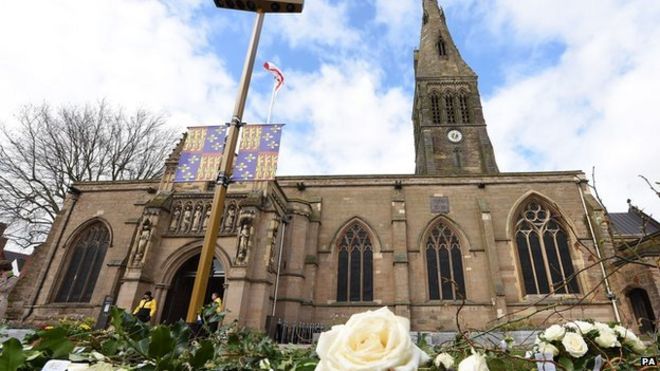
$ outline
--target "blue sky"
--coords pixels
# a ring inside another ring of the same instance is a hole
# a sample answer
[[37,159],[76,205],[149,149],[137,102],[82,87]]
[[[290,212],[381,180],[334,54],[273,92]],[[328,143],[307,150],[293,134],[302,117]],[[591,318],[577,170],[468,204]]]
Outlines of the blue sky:
[[[660,181],[658,133],[660,67],[660,2],[637,0],[447,0],[442,2],[452,35],[462,55],[478,75],[484,112],[501,171],[583,170],[589,175],[595,165],[601,192],[610,210],[625,210],[627,197],[653,214],[660,215],[660,203],[637,175]],[[167,115],[169,124],[183,131],[188,126],[229,121],[254,16],[248,13],[216,9],[211,0],[115,0],[108,2],[81,0],[44,1],[38,8],[26,2],[11,2],[0,6],[0,31],[5,36],[0,54],[0,121],[12,126],[14,114],[22,104],[48,102],[52,104],[93,102],[102,98],[129,109],[141,106]],[[288,79],[275,104],[274,121],[287,122],[279,170],[280,175],[410,173],[415,169],[410,115],[413,90],[412,51],[418,45],[421,17],[421,0],[307,0],[303,15],[267,15],[245,118],[250,123],[265,119],[273,78],[259,67],[266,60],[277,63]]]

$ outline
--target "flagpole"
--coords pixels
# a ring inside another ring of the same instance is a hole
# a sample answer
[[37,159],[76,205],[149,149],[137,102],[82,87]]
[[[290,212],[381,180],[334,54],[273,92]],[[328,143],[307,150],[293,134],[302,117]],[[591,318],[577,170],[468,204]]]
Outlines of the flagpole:
[[232,168],[240,130],[243,125],[242,118],[244,111],[258,45],[265,15],[263,9],[258,9],[256,18],[240,82],[232,119],[226,139],[226,143],[218,172],[213,200],[207,229],[205,235],[186,318],[187,323],[195,324],[198,312],[202,308],[210,274],[211,265],[214,255],[221,220],[224,209],[225,198],[232,174]]
[[273,87],[270,104],[267,118],[266,123],[267,124],[271,124],[272,112],[274,104],[275,97],[277,93],[277,87],[278,83],[275,79],[273,86]]

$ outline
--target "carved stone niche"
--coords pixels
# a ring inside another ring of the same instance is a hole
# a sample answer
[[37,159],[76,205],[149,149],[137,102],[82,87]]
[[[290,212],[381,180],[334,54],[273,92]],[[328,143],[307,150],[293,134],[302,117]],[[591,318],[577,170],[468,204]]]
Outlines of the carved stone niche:
[[237,245],[237,251],[235,261],[235,265],[246,265],[248,262],[250,253],[254,240],[254,229],[253,222],[257,212],[252,208],[241,208],[238,220],[238,228],[237,236],[238,240]]
[[236,201],[229,201],[226,205],[222,219],[220,230],[220,234],[232,234],[236,233],[237,222],[238,220],[239,209],[238,205]]
[[276,217],[271,220],[268,231],[268,240],[269,256],[267,264],[267,268],[269,272],[276,273],[277,269],[277,256],[278,248],[280,248],[278,235],[279,233],[279,227],[281,223],[279,218]]
[[143,266],[147,254],[153,240],[155,229],[155,224],[153,218],[158,216],[157,212],[156,214],[146,212],[143,216],[142,221],[139,226],[137,237],[134,242],[128,266],[137,268]]

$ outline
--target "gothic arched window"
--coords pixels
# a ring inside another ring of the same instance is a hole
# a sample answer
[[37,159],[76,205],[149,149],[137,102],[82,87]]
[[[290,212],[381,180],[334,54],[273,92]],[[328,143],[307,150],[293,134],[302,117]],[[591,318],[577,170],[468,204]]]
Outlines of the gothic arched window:
[[102,222],[95,222],[80,232],[71,246],[70,259],[55,299],[56,302],[89,302],[91,298],[110,240],[110,234],[108,229]]
[[360,222],[354,222],[347,228],[339,238],[337,243],[338,255],[337,302],[373,301],[373,246],[366,228]]
[[540,202],[533,200],[528,202],[520,214],[516,225],[515,234],[518,255],[526,294],[562,294],[579,292],[578,283],[575,277],[575,272],[569,250],[569,241],[565,231],[560,224],[558,215]]
[[433,122],[435,124],[440,124],[441,120],[440,101],[439,97],[437,93],[433,92],[431,95],[431,106]]
[[455,232],[442,222],[438,222],[432,228],[426,241],[425,250],[427,265],[427,269],[429,292],[429,296],[431,300],[459,300],[465,298],[465,287],[462,262],[461,249],[459,239]]
[[447,123],[452,124],[456,123],[455,109],[454,104],[454,98],[451,94],[446,94],[444,97],[445,104],[445,108],[447,119]]
[[470,121],[468,99],[467,95],[463,94],[462,93],[459,97],[459,107],[461,115],[462,122],[465,123],[469,123]]
[[445,56],[447,55],[446,51],[446,47],[445,42],[441,39],[439,39],[437,43],[438,51],[439,55],[441,56]]

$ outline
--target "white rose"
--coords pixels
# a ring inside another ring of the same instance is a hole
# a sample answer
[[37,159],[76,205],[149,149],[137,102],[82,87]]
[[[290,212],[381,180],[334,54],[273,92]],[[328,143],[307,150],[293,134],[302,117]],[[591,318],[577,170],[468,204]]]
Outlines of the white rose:
[[646,348],[645,344],[639,339],[635,340],[637,341],[632,342],[632,344],[630,344],[631,348],[637,353],[642,353]]
[[596,329],[600,332],[608,331],[613,333],[615,332],[613,328],[608,325],[604,323],[599,322],[595,322],[593,326]]
[[619,325],[615,325],[614,330],[617,334],[623,341],[623,343],[631,347],[635,352],[639,353],[643,352],[646,348],[644,344],[631,330],[626,328]]
[[614,326],[614,330],[618,335],[620,337],[624,339],[624,343],[628,344],[629,343],[631,344],[638,340],[638,338],[634,333],[633,331],[619,325]]
[[345,325],[333,326],[331,330],[321,334],[316,348],[320,360],[315,371],[346,370],[390,370],[401,371],[416,370],[420,364],[426,363],[430,358],[427,354],[418,348],[410,339],[410,324],[408,319],[393,314],[387,307],[374,311],[369,311],[352,315]]
[[559,349],[553,345],[549,343],[545,342],[540,342],[536,345],[536,349],[538,353],[544,353],[542,354],[548,353],[552,353],[553,356],[557,356],[559,353]]
[[594,329],[594,327],[591,323],[577,320],[578,321],[569,322],[564,326],[579,330],[583,335],[586,334]]
[[599,336],[594,340],[598,345],[604,348],[620,347],[621,345],[617,338],[616,334],[612,331],[606,331],[608,330],[600,331],[599,329]]
[[543,338],[547,341],[554,341],[561,340],[565,333],[565,328],[559,325],[552,325],[543,332]]
[[568,353],[575,358],[580,358],[588,351],[588,347],[582,336],[576,333],[567,332],[562,340],[562,344]]
[[449,369],[453,367],[455,362],[454,358],[450,355],[447,353],[441,353],[435,358],[434,363],[434,365],[439,369],[441,364],[445,369]]
[[458,364],[458,371],[489,371],[486,360],[485,356],[476,352],[472,349],[472,355],[466,358]]

